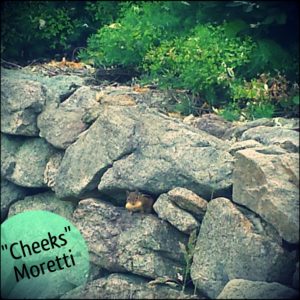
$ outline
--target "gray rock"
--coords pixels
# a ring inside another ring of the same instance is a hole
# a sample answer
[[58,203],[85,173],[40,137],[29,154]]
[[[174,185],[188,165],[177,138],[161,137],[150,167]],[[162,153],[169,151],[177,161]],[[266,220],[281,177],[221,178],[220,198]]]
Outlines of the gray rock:
[[229,153],[234,156],[237,151],[246,149],[250,148],[254,148],[263,146],[262,144],[254,140],[246,140],[244,141],[239,141],[232,144],[229,150]]
[[89,128],[89,130],[79,137],[77,141],[70,146],[66,151],[57,176],[57,183],[55,187],[55,191],[60,198],[64,197],[79,196],[88,191],[95,189],[99,183],[101,177],[106,170],[117,160],[129,154],[134,148],[133,140],[134,132],[134,121],[126,119],[126,115],[116,114],[108,115],[104,109],[102,118],[98,118],[96,122]]
[[3,163],[4,167],[2,168],[4,176],[7,179],[18,185],[25,187],[45,187],[44,178],[44,173],[45,167],[49,159],[57,150],[54,148],[44,140],[39,138],[28,138],[21,142],[20,140],[14,140],[10,138],[5,137],[6,145],[6,149],[11,149],[12,144],[17,144],[17,148],[13,154],[8,150],[2,151],[8,153]]
[[260,126],[267,126],[271,127],[275,125],[275,121],[273,119],[265,118],[261,118],[253,121],[241,122],[243,123],[239,122],[234,123],[232,127],[227,129],[223,136],[223,138],[237,140],[239,140],[242,135],[246,130]]
[[56,183],[56,178],[58,171],[60,165],[63,157],[64,153],[63,151],[57,151],[50,157],[45,167],[44,174],[44,182],[49,188],[53,190]]
[[133,107],[106,106],[101,108],[99,116],[89,129],[74,143],[67,149],[58,174],[58,183],[55,190],[59,197],[77,197],[87,191],[92,190],[99,184],[98,188],[100,192],[111,195],[111,192],[123,192],[137,189],[149,194],[160,194],[178,186],[186,187],[204,197],[210,197],[213,191],[218,192],[228,189],[231,185],[231,179],[233,164],[233,157],[226,151],[227,147],[222,141],[203,132],[198,131],[167,117],[154,112]]
[[192,125],[195,127],[208,133],[219,138],[222,138],[226,131],[227,130],[232,127],[231,123],[223,119],[222,117],[215,114],[205,114],[200,117],[192,121]]
[[253,281],[242,279],[231,279],[226,285],[222,291],[218,296],[217,299],[298,299],[299,293],[295,290],[276,282]]
[[44,138],[51,144],[55,147],[59,149],[65,149],[75,141],[80,133],[87,129],[88,126],[81,119],[84,113],[84,109],[76,109],[70,110],[62,107],[56,108],[52,107],[48,107],[44,112],[40,114],[37,121],[38,127],[40,130],[40,137]]
[[153,208],[160,218],[167,221],[180,231],[185,232],[183,233],[190,234],[194,230],[199,228],[200,224],[191,214],[185,211],[181,208],[177,206],[170,200],[170,196],[167,194],[161,194],[154,204]]
[[48,142],[57,148],[61,149],[65,149],[74,142],[75,142],[80,133],[87,129],[88,125],[87,122],[84,122],[83,118],[87,110],[96,111],[99,104],[96,100],[96,91],[88,87],[81,87],[75,92],[65,101],[59,107],[49,106],[39,115],[37,122],[40,132],[40,136],[45,138]]
[[7,215],[10,206],[17,201],[24,198],[26,195],[27,191],[23,188],[16,185],[4,179],[1,179],[1,222],[2,220],[3,222]]
[[8,177],[13,173],[16,163],[16,154],[18,150],[22,144],[24,142],[25,138],[21,137],[3,134],[1,132],[1,176],[4,177]]
[[51,93],[51,99],[49,99],[49,103],[58,103],[63,101],[68,98],[71,94],[75,92],[78,87],[84,85],[84,78],[79,76],[73,75],[64,75],[50,76],[52,77],[42,75],[34,72],[30,69],[24,68],[20,70],[10,70],[1,68],[1,78],[8,78],[14,80],[28,80],[37,82],[41,84],[47,88],[47,91]]
[[193,192],[187,189],[179,187],[178,187],[168,192],[169,199],[177,205],[183,209],[187,211],[197,218],[198,220],[202,220],[203,217],[206,211],[207,203],[207,201]]
[[47,97],[48,97],[46,88],[40,83],[23,79],[18,80],[3,78],[1,80],[1,131],[5,133],[18,135],[31,136],[38,136],[39,130],[36,123],[37,116],[42,110],[46,102]]
[[164,284],[153,285],[143,278],[135,275],[121,274],[116,273],[93,281],[82,287],[79,287],[65,294],[61,299],[204,299],[196,294],[195,296],[192,291],[183,292],[178,288],[174,288]]
[[233,189],[233,201],[247,207],[259,215],[265,220],[276,228],[282,238],[291,243],[299,243],[299,155],[295,153],[290,153],[274,154],[266,148],[257,148],[242,150],[236,153],[237,160],[235,166],[233,180],[234,180]]
[[152,215],[147,215],[138,213],[132,214],[123,208],[118,208],[102,201],[90,198],[81,200],[73,216],[73,223],[81,232],[89,247],[91,260],[93,263],[110,271],[117,272],[122,272],[127,271],[136,274],[151,278],[166,276],[177,280],[177,273],[183,274],[184,262],[184,257],[179,245],[187,243],[187,237],[165,222]]
[[37,195],[29,196],[25,197],[24,200],[17,201],[17,202],[10,206],[8,217],[10,217],[22,212],[26,211],[35,210],[43,210],[55,213],[69,220],[71,220],[73,212],[75,208],[74,204],[68,201],[64,201],[57,198],[53,192],[44,192],[46,193],[35,194]]
[[288,118],[276,117],[278,118],[273,118],[273,119],[275,126],[280,126],[280,127],[292,130],[295,130],[299,131],[299,118],[292,118],[286,119]]
[[259,126],[254,128],[249,129],[242,134],[241,140],[248,140],[250,139],[255,140],[266,146],[273,145],[277,145],[289,152],[294,152],[299,153],[299,132],[298,132],[280,127],[273,127]]
[[71,110],[76,109],[86,109],[95,107],[99,106],[99,104],[97,98],[97,90],[87,86],[84,86],[79,88],[69,97],[60,105],[60,107]]
[[278,243],[268,236],[264,234],[258,234],[254,224],[240,212],[230,200],[223,198],[217,198],[212,200],[208,203],[207,210],[201,225],[191,268],[191,277],[196,288],[211,298],[217,297],[229,280],[236,278],[241,278],[256,281],[275,281],[286,284],[291,282],[291,277],[294,270],[295,258],[293,254],[286,251]]

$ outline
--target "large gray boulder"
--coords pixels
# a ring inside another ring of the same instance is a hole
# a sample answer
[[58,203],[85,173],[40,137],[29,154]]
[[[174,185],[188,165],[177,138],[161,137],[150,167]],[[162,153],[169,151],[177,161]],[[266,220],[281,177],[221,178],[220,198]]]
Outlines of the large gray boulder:
[[122,208],[116,207],[103,201],[90,198],[80,201],[78,206],[73,215],[73,224],[80,230],[88,245],[90,252],[91,261],[95,264],[108,270],[114,272],[129,272],[151,278],[166,276],[177,280],[178,273],[184,275],[184,254],[180,249],[180,244],[186,245],[187,241],[187,237],[165,222],[152,215],[146,215],[138,213],[133,214]]
[[212,200],[208,203],[207,210],[201,225],[191,268],[191,277],[196,288],[211,298],[216,298],[229,280],[236,278],[241,278],[256,281],[266,281],[270,282],[274,281],[282,283],[290,283],[295,267],[295,258],[293,254],[285,250],[272,235],[268,224],[259,219],[254,221],[255,218],[248,218],[242,214],[230,200],[223,198],[217,198]]
[[200,117],[194,118],[192,118],[190,122],[186,121],[188,120],[186,117],[185,122],[189,123],[193,126],[199,129],[219,138],[222,138],[226,131],[227,131],[232,127],[232,123],[227,121],[220,116],[217,115],[212,113],[213,114],[204,114]]
[[299,132],[277,126],[272,127],[262,126],[257,127],[248,129],[242,134],[241,139],[242,141],[252,139],[250,140],[255,140],[266,146],[273,145],[277,145],[289,152],[293,152],[298,153],[299,151]]
[[32,196],[28,196],[21,200],[16,202],[10,207],[8,217],[11,217],[19,213],[32,210],[43,210],[55,213],[69,220],[71,220],[73,212],[75,208],[75,204],[71,202],[62,200],[57,198],[53,192],[46,192],[38,194]]
[[272,148],[258,148],[254,149],[247,149],[236,152],[237,160],[235,166],[233,180],[233,201],[247,207],[258,214],[277,229],[282,238],[291,243],[299,243],[299,155],[295,153],[281,153]]
[[[283,129],[298,130],[299,132],[299,118],[295,118],[289,119],[279,117],[277,118],[261,118],[253,121],[241,122],[235,122],[232,127],[227,129],[223,137],[224,138],[234,140],[240,140],[243,133],[250,129],[258,127],[273,127],[277,129]],[[274,128],[270,130],[274,132]]]
[[259,147],[263,146],[262,144],[254,140],[244,140],[246,141],[242,141],[234,142],[231,146],[229,150],[229,153],[234,156],[237,151],[246,149]]
[[26,189],[25,189],[14,184],[5,179],[1,179],[1,222],[2,220],[3,222],[7,215],[10,206],[17,201],[24,198],[25,197],[27,192]]
[[5,178],[18,185],[25,187],[37,188],[40,187],[46,187],[44,180],[44,171],[47,163],[50,158],[57,150],[44,140],[39,138],[29,138],[21,139],[17,137],[2,135],[1,153],[4,153],[1,162],[1,175]]
[[206,198],[210,198],[213,192],[221,192],[229,188],[232,184],[231,179],[233,164],[233,157],[226,151],[227,147],[223,141],[160,114],[155,111],[134,107],[102,106],[97,119],[88,130],[81,135],[76,142],[69,146],[62,161],[55,190],[59,197],[77,197],[85,192],[95,189],[97,185],[100,192],[110,195],[114,193],[138,189],[150,194],[160,194],[178,186],[187,188]]
[[233,279],[228,282],[222,291],[218,296],[217,299],[298,299],[299,295],[298,291],[288,287],[276,282],[271,282],[253,281],[242,279]]
[[207,208],[207,201],[193,192],[187,189],[179,187],[176,187],[167,193],[170,198],[170,200],[178,206],[187,211],[197,218],[198,220],[202,220]]
[[39,130],[36,122],[37,116],[42,110],[46,102],[48,97],[46,88],[41,83],[29,80],[1,78],[1,132],[18,135],[31,136],[38,136]]
[[196,229],[197,230],[199,228],[200,224],[194,216],[188,212],[177,206],[170,200],[170,196],[167,194],[161,194],[154,204],[153,207],[154,211],[158,214],[158,217],[162,219],[167,221],[180,231],[185,232],[183,233],[189,234]]
[[134,275],[114,273],[110,275],[93,281],[82,287],[79,287],[66,293],[60,299],[201,299],[191,291],[187,291],[183,292],[178,288],[171,287],[165,284],[153,284],[144,278]]
[[15,167],[16,161],[16,154],[20,147],[23,143],[25,139],[22,137],[14,136],[1,133],[1,177],[6,178],[4,177],[10,176],[13,172]]
[[59,149],[65,149],[75,141],[80,133],[84,131],[87,127],[87,124],[80,120],[84,113],[84,109],[75,109],[71,110],[66,108],[60,107],[59,108],[53,107],[48,107],[44,112],[39,115],[37,123],[40,130],[40,136],[44,138],[51,144],[55,147]]
[[74,142],[75,142],[80,133],[87,129],[88,125],[81,119],[85,114],[87,109],[96,109],[99,104],[96,100],[96,94],[97,92],[89,87],[84,86],[84,87],[79,88],[65,101],[57,107],[55,106],[47,106],[45,110],[38,116],[37,125],[40,130],[40,136],[45,138],[48,142],[57,148],[61,149],[65,149]]
[[[39,136],[39,129],[37,125],[37,117],[47,106],[56,107],[63,101],[75,92],[77,88],[83,85],[84,79],[78,76],[71,75],[67,76],[61,75],[50,77],[38,75],[29,70],[8,70],[1,67],[1,131],[5,133],[28,136]],[[56,121],[63,121],[58,117],[55,113]],[[45,128],[41,125],[43,129]]]
[[84,85],[85,78],[75,75],[60,75],[50,76],[36,72],[34,72],[31,68],[27,68],[26,67],[20,70],[16,70],[1,68],[1,79],[6,78],[13,80],[25,80],[34,81],[39,83],[45,87],[50,94],[49,103],[57,103],[62,102],[75,92],[79,87]]

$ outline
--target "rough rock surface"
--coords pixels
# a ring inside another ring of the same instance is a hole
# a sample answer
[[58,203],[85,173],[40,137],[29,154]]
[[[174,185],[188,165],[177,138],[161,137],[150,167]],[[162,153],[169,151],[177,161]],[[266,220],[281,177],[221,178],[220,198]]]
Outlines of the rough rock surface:
[[[81,230],[90,248],[91,268],[87,286],[75,288],[71,282],[59,282],[55,291],[39,283],[26,292],[37,295],[41,289],[48,298],[64,295],[68,298],[201,298],[205,297],[238,298],[280,298],[282,294],[294,297],[294,291],[286,286],[299,289],[299,218],[299,119],[278,118],[229,123],[212,114],[199,117],[189,116],[185,118],[178,113],[170,113],[169,109],[181,99],[189,96],[183,91],[153,89],[149,87],[97,84],[88,78],[92,70],[80,70],[82,77],[70,75],[57,75],[60,71],[31,65],[20,70],[1,69],[2,100],[1,107],[1,219],[32,209],[52,211],[70,220]],[[136,190],[157,199],[153,214],[131,213],[124,208],[126,192]],[[193,289],[185,288],[185,296],[181,292],[186,278]],[[191,265],[191,277],[184,278],[186,270]],[[19,292],[26,283],[22,280],[15,291]],[[221,196],[232,199],[232,182],[234,203],[224,198],[212,199]],[[70,203],[60,198],[75,200]],[[194,248],[195,237],[198,243]]]
[[229,151],[229,153],[234,156],[237,151],[246,149],[250,148],[254,148],[263,146],[262,144],[254,140],[244,140],[246,141],[241,141],[233,143],[230,148]]
[[280,127],[275,127],[257,126],[259,127],[251,128],[244,132],[241,137],[241,140],[248,140],[250,139],[255,140],[266,146],[273,145],[277,145],[289,152],[293,152],[298,153],[299,151],[299,134],[298,132]]
[[7,215],[10,206],[15,202],[25,197],[27,193],[26,189],[25,189],[14,184],[5,179],[1,179],[1,222],[2,220],[3,222]]
[[177,187],[168,192],[168,197],[169,195],[170,200],[183,209],[187,211],[197,218],[198,220],[202,220],[203,217],[206,211],[207,203],[207,201],[193,192],[187,189],[179,187]]
[[222,117],[215,114],[205,114],[200,117],[196,118],[195,119],[191,121],[191,125],[210,134],[219,138],[222,138],[226,131],[227,130],[232,127],[231,123],[223,119]]
[[47,186],[53,190],[56,182],[56,178],[60,164],[62,160],[64,153],[63,151],[57,151],[50,157],[45,167],[44,174],[44,182]]
[[81,232],[88,244],[91,255],[91,259],[93,263],[114,272],[122,272],[127,271],[136,274],[151,278],[155,278],[165,276],[176,279],[178,273],[183,274],[184,260],[183,254],[180,249],[180,243],[186,244],[187,240],[186,236],[178,231],[169,224],[159,219],[153,215],[146,215],[138,213],[132,214],[123,208],[119,208],[99,200],[90,198],[80,201],[78,207],[75,211],[73,217],[73,222]]
[[53,192],[44,192],[46,193],[35,194],[37,195],[29,196],[25,197],[24,200],[20,200],[15,203],[10,207],[8,217],[12,216],[25,211],[34,210],[44,210],[55,213],[69,220],[71,219],[75,206],[73,203],[59,199],[55,195]]
[[173,288],[164,284],[152,285],[145,279],[134,275],[120,274],[116,273],[93,281],[83,287],[79,287],[65,294],[61,299],[204,299],[202,297],[195,295],[191,291],[181,292],[179,288]]
[[16,154],[18,150],[24,141],[24,137],[13,136],[1,133],[1,177],[5,178],[6,177],[11,175],[12,174],[15,167],[16,161]]
[[233,180],[233,201],[243,205],[258,214],[277,229],[282,238],[291,243],[299,243],[299,155],[295,153],[285,153],[279,154],[267,148],[250,149],[242,150],[236,153],[237,161],[235,165]]
[[94,109],[99,105],[96,100],[96,91],[88,87],[81,87],[74,92],[69,98],[57,107],[52,105],[47,107],[38,117],[37,124],[40,130],[40,136],[45,138],[48,142],[57,148],[61,149],[65,149],[74,142],[75,142],[80,133],[87,129],[88,125],[82,119],[85,114],[87,109]]
[[124,107],[104,106],[98,118],[88,130],[78,138],[78,140],[67,149],[58,174],[58,181],[55,190],[59,197],[79,196],[86,191],[93,190],[99,183],[98,190],[109,195],[112,191],[141,190],[150,194],[160,194],[178,186],[186,187],[204,197],[210,197],[213,191],[221,191],[227,189],[231,186],[231,181],[233,158],[226,150],[226,146],[222,141],[203,132],[198,131],[162,115],[133,107]]
[[299,118],[290,119],[280,118],[274,118],[270,119],[266,118],[262,118],[252,121],[243,122],[243,123],[238,122],[231,127],[232,128],[227,129],[223,137],[224,138],[228,139],[239,140],[244,132],[251,128],[254,128],[260,126],[283,128],[292,130],[296,130],[299,131]]
[[240,212],[230,200],[223,198],[216,198],[209,202],[206,213],[202,222],[199,233],[191,268],[191,277],[195,286],[202,292],[211,298],[216,298],[229,280],[236,278],[240,278],[252,280],[286,283],[291,281],[294,270],[295,259],[294,255],[284,250],[280,244],[279,244],[262,231],[253,223]]
[[66,99],[76,91],[78,87],[84,85],[84,78],[79,76],[73,75],[65,76],[67,75],[47,76],[42,76],[39,74],[33,72],[29,69],[24,68],[21,70],[12,70],[1,68],[1,78],[7,78],[11,80],[28,80],[37,82],[43,85],[51,95],[49,99],[49,103],[57,103],[62,102]]
[[5,133],[18,135],[31,136],[38,136],[39,130],[36,123],[37,116],[42,110],[48,97],[46,88],[40,83],[28,80],[17,80],[5,78],[1,78],[1,131]]
[[51,144],[55,147],[59,149],[65,149],[75,141],[80,133],[84,131],[87,128],[87,124],[80,120],[84,113],[84,109],[79,109],[69,110],[64,108],[60,108],[48,107],[43,113],[39,115],[37,123],[40,130],[40,137],[44,138]]
[[181,208],[177,206],[170,200],[170,196],[167,194],[161,194],[154,204],[153,207],[154,211],[158,214],[158,217],[162,219],[167,221],[180,231],[185,232],[183,233],[190,234],[194,230],[199,228],[200,224],[192,215]]
[[1,149],[4,155],[4,160],[0,162],[2,166],[1,171],[3,177],[18,185],[25,187],[45,187],[44,178],[44,173],[45,167],[49,159],[57,150],[54,148],[44,140],[39,138],[30,138],[22,139],[5,136],[2,136],[2,141],[5,142],[1,145]]
[[233,279],[228,282],[222,291],[218,296],[217,299],[298,299],[299,293],[295,290],[276,282],[271,282],[253,281],[241,279]]

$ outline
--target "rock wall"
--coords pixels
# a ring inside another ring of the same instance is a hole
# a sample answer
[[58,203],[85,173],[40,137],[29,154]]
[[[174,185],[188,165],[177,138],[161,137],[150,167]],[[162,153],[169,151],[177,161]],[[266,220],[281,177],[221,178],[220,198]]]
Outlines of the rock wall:
[[[79,76],[63,76],[45,77],[23,69],[16,71],[2,69],[1,76],[1,220],[26,210],[39,209],[52,211],[72,221],[81,232],[89,247],[91,263],[91,273],[87,285],[57,296],[64,298],[129,298],[133,299],[186,298],[196,299],[211,298],[282,298],[297,297],[299,286],[295,278],[299,278],[299,121],[280,118],[258,120],[241,124],[231,124],[214,115],[190,116],[183,120],[168,116],[159,111],[159,107],[169,101],[168,93],[147,89],[139,91],[127,86],[90,86]],[[156,199],[152,214],[132,213],[125,209],[126,192],[137,190]]]

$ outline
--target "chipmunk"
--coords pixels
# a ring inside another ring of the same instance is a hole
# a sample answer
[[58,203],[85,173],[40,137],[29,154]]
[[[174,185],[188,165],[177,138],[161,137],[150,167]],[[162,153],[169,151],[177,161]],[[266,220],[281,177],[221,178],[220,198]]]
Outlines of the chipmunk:
[[127,192],[126,206],[125,206],[127,210],[131,211],[129,212],[134,212],[151,213],[154,200],[151,196],[143,194],[137,191],[133,192]]

